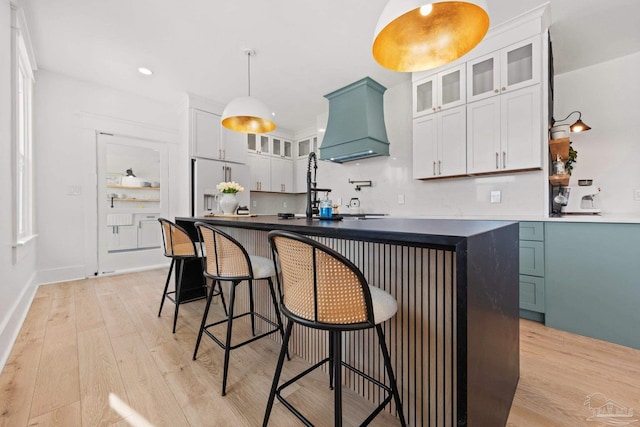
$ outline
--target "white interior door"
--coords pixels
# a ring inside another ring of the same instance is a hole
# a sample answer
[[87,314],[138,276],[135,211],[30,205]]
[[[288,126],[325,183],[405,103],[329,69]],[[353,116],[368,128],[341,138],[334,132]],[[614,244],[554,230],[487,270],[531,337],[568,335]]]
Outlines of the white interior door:
[[99,133],[97,140],[97,165],[98,181],[97,196],[98,228],[97,232],[98,248],[98,274],[104,274],[136,270],[166,264],[162,249],[161,228],[156,218],[168,216],[168,176],[167,147],[165,143]]

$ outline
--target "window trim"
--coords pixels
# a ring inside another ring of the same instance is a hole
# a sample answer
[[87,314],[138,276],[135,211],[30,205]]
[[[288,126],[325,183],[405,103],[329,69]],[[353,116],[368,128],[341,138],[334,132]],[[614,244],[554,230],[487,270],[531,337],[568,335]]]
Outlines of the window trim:
[[[11,88],[11,130],[12,152],[12,246],[16,248],[25,245],[37,236],[35,228],[34,171],[33,158],[33,114],[34,100],[33,96],[34,84],[35,59],[31,48],[30,39],[23,11],[11,2]],[[21,96],[20,76],[22,76],[23,88]],[[21,156],[21,148],[24,144],[24,148]]]

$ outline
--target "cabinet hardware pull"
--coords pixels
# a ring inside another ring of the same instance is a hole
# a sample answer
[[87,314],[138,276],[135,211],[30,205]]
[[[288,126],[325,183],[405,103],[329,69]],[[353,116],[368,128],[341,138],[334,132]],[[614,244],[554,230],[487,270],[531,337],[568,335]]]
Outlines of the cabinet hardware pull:
[[436,173],[436,163],[434,160],[433,165],[433,174],[435,177]]
[[503,151],[503,168],[506,168],[507,164],[506,166],[506,153],[507,152]]
[[502,91],[506,91],[508,89],[506,87],[502,87]]
[[500,90],[496,89],[495,88],[494,93],[499,93],[499,91]]
[[496,169],[499,169],[499,154],[498,152],[494,153],[496,154]]
[[442,108],[442,106],[438,106],[438,110],[441,110]]
[[439,159],[438,164],[438,175],[441,175],[441,162]]

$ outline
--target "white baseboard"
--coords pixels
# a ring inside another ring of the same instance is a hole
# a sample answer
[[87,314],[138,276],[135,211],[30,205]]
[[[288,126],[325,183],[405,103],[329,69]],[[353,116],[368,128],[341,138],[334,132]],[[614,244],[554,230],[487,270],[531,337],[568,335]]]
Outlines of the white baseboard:
[[57,283],[61,282],[77,280],[86,278],[86,269],[84,265],[79,265],[55,269],[41,270],[38,271],[38,284],[44,284]]
[[98,276],[107,276],[125,274],[138,272],[147,271],[169,267],[170,262],[166,262],[161,264],[151,265],[140,267],[136,267],[124,269],[120,269],[113,272],[99,274]]
[[12,308],[3,325],[0,326],[0,373],[3,369],[11,352],[14,343],[19,333],[30,307],[38,287],[36,280],[36,274],[34,273],[23,289],[22,293]]

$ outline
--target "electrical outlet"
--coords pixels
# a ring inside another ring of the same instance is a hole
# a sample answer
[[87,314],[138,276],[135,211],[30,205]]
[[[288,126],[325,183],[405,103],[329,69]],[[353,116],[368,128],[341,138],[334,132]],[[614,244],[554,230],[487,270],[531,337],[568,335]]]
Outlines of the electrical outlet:
[[492,204],[495,203],[501,203],[501,191],[491,191],[490,196],[490,201]]
[[253,208],[257,207],[257,201],[254,200],[252,203],[252,207],[255,207]]
[[640,189],[634,189],[634,200],[636,201],[640,201]]
[[81,194],[81,186],[73,185],[67,187],[67,195],[76,196],[82,195]]
[[398,194],[397,203],[401,205],[405,204],[405,195],[403,194]]
[[283,208],[287,208],[287,202],[285,202],[287,201],[283,202]]

